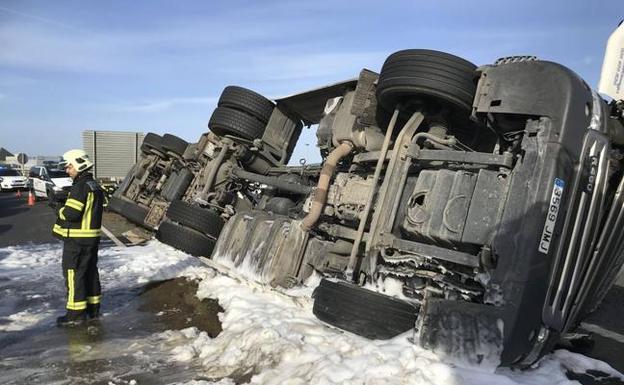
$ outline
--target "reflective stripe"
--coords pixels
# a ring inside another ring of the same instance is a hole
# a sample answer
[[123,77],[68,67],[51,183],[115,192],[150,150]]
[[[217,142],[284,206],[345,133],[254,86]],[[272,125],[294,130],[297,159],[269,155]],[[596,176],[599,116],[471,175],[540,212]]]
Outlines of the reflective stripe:
[[77,200],[70,198],[66,200],[65,206],[67,206],[75,209],[78,211],[82,211],[84,207],[84,204],[81,202]]
[[64,214],[64,211],[65,207],[62,207],[59,211],[59,218],[63,220],[66,220],[66,218]]
[[68,286],[68,295],[67,304],[66,308],[70,310],[82,310],[86,309],[87,305],[87,301],[74,302],[75,289],[74,286],[74,270],[69,268],[67,272]]
[[97,295],[99,296],[88,296],[87,299],[87,303],[90,304],[99,304],[101,299],[101,296]]
[[86,230],[78,229],[64,228],[57,224],[54,224],[53,232],[60,235],[64,237],[77,238],[82,238],[97,237],[101,236],[101,229],[92,229]]
[[67,281],[68,279],[68,294],[67,305],[69,308],[70,304],[73,304],[74,288],[74,273],[73,269],[68,269],[67,276],[68,276]]
[[91,220],[91,216],[92,212],[94,196],[92,192],[89,192],[87,196],[86,205],[83,215],[81,227],[82,230],[86,230],[90,229]]
[[66,237],[68,236],[67,229],[62,228],[60,225],[56,224],[55,224],[53,228],[53,232],[64,237]]
[[82,301],[80,302],[75,302],[71,305],[68,303],[66,307],[67,309],[72,310],[85,310],[87,306],[87,302],[86,301]]
[[69,235],[67,235],[71,238],[82,238],[93,237],[97,237],[101,236],[101,229],[85,230],[73,229],[69,229]]
[[92,217],[94,206],[94,194],[93,192],[89,192],[88,195],[89,196],[88,201],[89,208],[88,213],[88,217],[86,229],[91,229]]

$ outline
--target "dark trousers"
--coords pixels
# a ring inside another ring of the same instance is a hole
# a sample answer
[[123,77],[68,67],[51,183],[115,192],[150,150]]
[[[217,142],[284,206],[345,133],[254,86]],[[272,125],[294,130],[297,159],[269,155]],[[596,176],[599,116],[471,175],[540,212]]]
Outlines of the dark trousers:
[[81,311],[86,309],[88,305],[99,305],[101,296],[101,288],[97,266],[98,256],[99,238],[88,244],[83,244],[71,239],[65,241],[63,250],[62,261],[62,266],[67,292],[67,302],[66,307],[68,310]]

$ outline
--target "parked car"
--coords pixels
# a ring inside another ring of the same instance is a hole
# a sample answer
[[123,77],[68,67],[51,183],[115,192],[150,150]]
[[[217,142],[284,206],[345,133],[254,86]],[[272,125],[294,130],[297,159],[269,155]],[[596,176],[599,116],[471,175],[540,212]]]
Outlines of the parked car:
[[66,199],[72,184],[72,180],[64,170],[42,166],[32,166],[28,174],[35,198],[44,198],[55,202],[67,200]]
[[7,190],[11,190],[26,189],[28,181],[18,170],[6,167],[0,167],[0,191]]
[[[273,101],[240,87],[226,87],[201,139],[174,154],[160,149],[157,136],[146,143],[145,155],[119,189],[117,212],[132,217],[140,206],[139,223],[157,211],[149,225],[160,240],[194,255],[207,256],[256,273],[256,279],[275,286],[298,286],[314,272],[324,277],[315,291],[314,315],[332,325],[370,338],[383,339],[414,329],[417,343],[441,355],[458,356],[475,363],[495,359],[508,366],[527,366],[538,360],[600,303],[624,262],[624,239],[619,236],[624,220],[623,164],[624,134],[622,102],[607,103],[574,72],[560,65],[530,57],[510,57],[479,67],[452,54],[415,48],[390,54],[379,73],[364,69],[357,78]],[[287,166],[303,125],[316,125],[322,165]],[[171,183],[173,173],[187,176]]]

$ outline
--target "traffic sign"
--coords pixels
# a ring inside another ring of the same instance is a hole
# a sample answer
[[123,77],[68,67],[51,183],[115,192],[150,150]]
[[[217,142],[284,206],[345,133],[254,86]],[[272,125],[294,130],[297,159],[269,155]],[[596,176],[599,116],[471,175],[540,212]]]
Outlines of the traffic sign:
[[17,160],[19,164],[23,165],[28,162],[28,156],[24,153],[21,153],[17,154]]

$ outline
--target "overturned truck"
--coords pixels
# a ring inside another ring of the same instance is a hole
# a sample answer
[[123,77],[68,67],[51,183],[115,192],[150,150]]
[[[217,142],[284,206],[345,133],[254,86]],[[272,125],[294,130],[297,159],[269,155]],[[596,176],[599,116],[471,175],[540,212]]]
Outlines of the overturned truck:
[[[379,73],[363,69],[358,78],[272,101],[241,87],[226,87],[208,125],[211,130],[192,145],[172,136],[146,136],[143,159],[132,169],[111,203],[113,209],[140,224],[156,230],[156,238],[195,255],[209,256],[251,272],[268,284],[288,287],[303,283],[313,272],[323,277],[314,294],[314,314],[326,323],[371,338],[389,338],[413,329],[421,345],[442,355],[461,356],[475,363],[495,358],[503,365],[524,366],[534,363],[599,305],[624,261],[623,240],[624,200],[622,169],[624,135],[622,103],[607,103],[576,74],[561,65],[528,57],[505,58],[481,67],[447,53],[416,49],[397,52],[388,57]],[[320,165],[287,166],[301,130],[303,126],[317,125],[318,146],[324,162]]]

